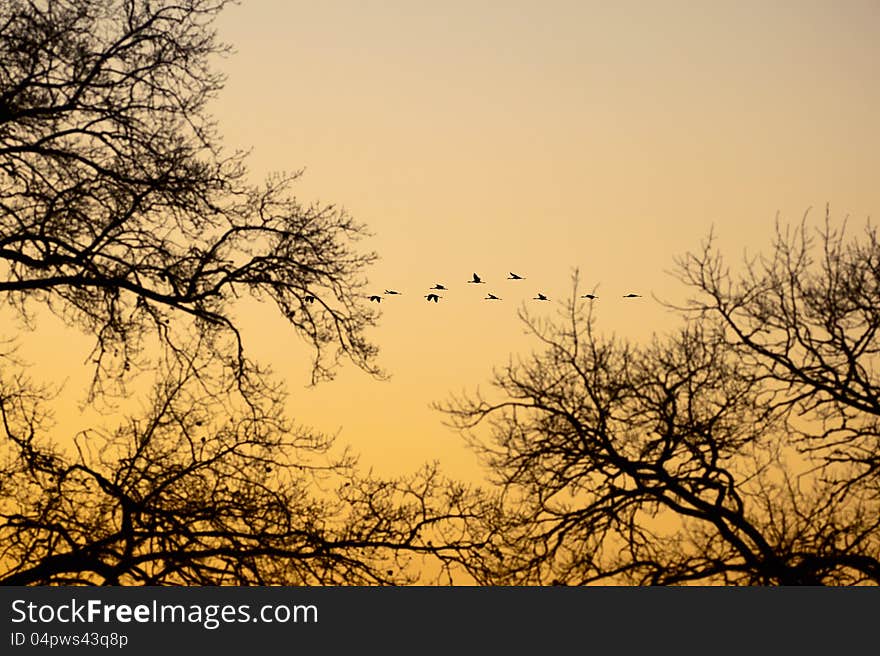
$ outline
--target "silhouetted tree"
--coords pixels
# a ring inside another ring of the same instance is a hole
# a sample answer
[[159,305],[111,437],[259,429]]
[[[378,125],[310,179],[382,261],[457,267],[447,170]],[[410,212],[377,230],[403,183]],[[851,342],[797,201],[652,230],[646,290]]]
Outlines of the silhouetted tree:
[[432,465],[411,476],[388,481],[359,474],[354,458],[346,452],[334,457],[330,438],[286,421],[281,406],[282,395],[263,387],[248,396],[248,403],[229,393],[227,383],[203,369],[210,363],[193,363],[189,370],[170,369],[160,374],[147,411],[110,431],[88,430],[75,435],[73,451],[47,440],[51,394],[23,378],[0,385],[0,416],[3,438],[0,454],[0,585],[92,584],[121,585],[411,584],[421,576],[420,554],[452,555],[464,547],[474,548],[459,527],[468,515],[479,514],[478,498],[462,490],[456,497]]
[[376,350],[364,335],[376,318],[363,299],[364,272],[375,256],[354,249],[365,228],[335,206],[301,205],[289,192],[298,174],[272,177],[262,187],[248,183],[242,153],[225,154],[205,106],[223,86],[209,64],[226,49],[215,40],[212,22],[227,0],[10,0],[0,3],[0,299],[23,320],[45,308],[95,338],[94,373],[88,399],[94,404],[120,394],[131,405],[124,383],[137,374],[156,376],[145,412],[70,435],[53,428],[55,390],[29,379],[11,344],[0,353],[0,584],[202,584],[403,583],[419,573],[409,559],[432,553],[441,557],[441,575],[466,539],[465,523],[478,500],[464,488],[441,480],[435,465],[394,481],[361,474],[347,451],[334,455],[330,438],[287,422],[282,411],[283,391],[266,371],[247,357],[235,312],[236,298],[270,299],[296,332],[314,347],[311,382],[329,379],[342,356],[374,375]]
[[[845,403],[849,393],[866,401],[873,394],[866,362],[853,373],[854,362],[877,347],[875,333],[855,326],[855,318],[877,316],[864,295],[877,286],[877,257],[859,259],[855,245],[849,258],[826,249],[836,264],[813,275],[800,265],[782,280],[769,278],[736,295],[738,308],[750,307],[754,323],[731,336],[728,324],[741,325],[740,315],[727,305],[728,292],[713,287],[723,321],[713,316],[714,309],[701,305],[680,331],[642,346],[597,334],[592,306],[578,300],[577,285],[560,318],[549,320],[520,315],[541,345],[539,353],[512,361],[494,374],[493,394],[456,398],[440,406],[484,460],[499,490],[479,530],[486,547],[462,555],[463,564],[478,581],[489,584],[587,584],[593,582],[640,584],[880,584],[880,497],[873,469],[877,455],[873,413]],[[803,361],[779,374],[754,344],[759,334],[792,360],[797,337],[821,351],[822,372]],[[705,253],[684,259],[688,270],[705,272],[700,281],[716,280],[721,266]],[[787,300],[795,281],[817,301],[813,313],[796,314]],[[835,318],[827,325],[833,341],[808,330],[822,314]],[[810,420],[830,421],[837,412],[838,431],[810,432]],[[787,351],[772,333],[793,325]],[[826,392],[836,370],[835,390],[852,384],[853,392]],[[836,360],[827,351],[835,344],[845,349]],[[817,417],[802,417],[804,407]],[[822,271],[831,279],[822,287]]]
[[294,328],[314,346],[314,381],[331,376],[335,359],[342,354],[373,373],[376,350],[363,336],[375,316],[362,300],[363,270],[375,256],[354,250],[352,244],[365,230],[344,211],[333,206],[301,205],[288,191],[297,174],[271,177],[262,187],[248,183],[242,153],[225,154],[205,106],[222,87],[223,78],[209,66],[227,47],[218,43],[210,24],[227,0],[148,1],[144,0],[10,0],[0,5],[0,294],[23,314],[42,306],[95,337],[95,393],[103,393],[106,382],[122,380],[155,338],[175,352],[192,328],[213,338],[202,343],[228,363],[239,380],[251,373],[232,310],[233,301],[244,294],[271,300]]
[[[697,293],[683,309],[690,316],[720,324],[726,340],[740,349],[745,365],[758,371],[777,392],[777,401],[799,419],[789,425],[800,449],[821,457],[832,477],[835,463],[854,465],[857,482],[869,477],[880,495],[880,381],[878,371],[880,347],[880,247],[876,230],[869,222],[859,238],[847,238],[845,219],[836,227],[827,207],[823,229],[810,231],[805,218],[797,227],[777,227],[771,255],[746,259],[742,273],[733,275],[710,237],[700,251],[678,259],[676,275]],[[849,476],[839,479],[839,485],[849,485]]]

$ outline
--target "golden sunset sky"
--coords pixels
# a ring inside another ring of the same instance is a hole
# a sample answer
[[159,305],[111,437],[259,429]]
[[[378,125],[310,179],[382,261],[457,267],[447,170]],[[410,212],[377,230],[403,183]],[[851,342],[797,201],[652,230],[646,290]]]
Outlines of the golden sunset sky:
[[[253,355],[272,365],[291,389],[290,412],[300,421],[340,435],[378,473],[399,474],[438,458],[447,474],[477,477],[475,459],[429,404],[487,384],[493,366],[539,345],[525,338],[515,311],[524,306],[549,315],[569,292],[571,271],[579,266],[584,292],[595,289],[599,330],[639,341],[678,323],[655,299],[680,300],[686,290],[668,274],[675,256],[698,247],[713,225],[721,248],[734,260],[770,245],[775,217],[821,221],[827,202],[836,221],[847,215],[855,229],[880,212],[880,4],[875,0],[836,2],[392,2],[248,0],[223,12],[217,28],[236,53],[219,63],[229,80],[211,109],[230,148],[251,148],[250,167],[256,181],[272,171],[306,169],[296,188],[299,200],[338,203],[374,233],[362,245],[382,258],[369,272],[372,290],[395,288],[404,294],[384,300],[380,325],[372,334],[391,380],[377,382],[348,363],[335,381],[307,390],[309,359],[302,341],[265,306],[241,306],[247,344]],[[450,288],[436,306],[422,298],[436,281]],[[74,353],[54,367],[81,367],[86,353]],[[488,284],[466,284],[474,271]],[[554,303],[530,301],[540,290]],[[527,279],[515,282],[504,279],[511,270]],[[488,291],[504,301],[482,301]],[[624,301],[631,290],[645,297]]]

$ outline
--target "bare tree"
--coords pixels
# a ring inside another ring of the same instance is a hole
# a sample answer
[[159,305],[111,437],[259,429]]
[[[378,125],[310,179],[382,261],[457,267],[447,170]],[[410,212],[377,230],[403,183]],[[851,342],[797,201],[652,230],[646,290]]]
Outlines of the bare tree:
[[731,342],[723,325],[704,314],[686,322],[679,332],[641,346],[598,334],[591,308],[580,301],[575,280],[574,292],[557,319],[546,320],[520,315],[542,347],[534,356],[515,359],[494,374],[492,394],[457,398],[439,406],[483,458],[498,488],[492,504],[487,501],[479,542],[488,545],[463,555],[463,564],[480,583],[585,585],[594,582],[637,584],[880,584],[880,499],[857,462],[836,462],[835,479],[813,451],[797,451],[799,433],[788,387],[780,385],[741,343]]
[[289,192],[299,173],[273,176],[260,186],[248,182],[243,153],[226,154],[206,107],[224,83],[210,63],[227,48],[217,41],[211,24],[227,0],[10,0],[0,4],[0,298],[25,322],[44,307],[95,338],[90,403],[132,398],[125,383],[137,374],[156,377],[144,410],[70,436],[52,427],[57,391],[28,378],[11,345],[0,354],[0,584],[378,584],[413,582],[421,556],[440,556],[440,576],[452,566],[459,548],[472,548],[466,528],[480,501],[464,487],[442,480],[434,464],[411,476],[388,480],[359,472],[351,453],[334,450],[331,438],[288,421],[282,411],[284,392],[266,369],[249,358],[235,315],[236,300],[244,296],[273,301],[280,314],[313,349],[311,383],[330,379],[342,357],[378,377],[377,351],[365,334],[377,317],[363,300],[364,271],[376,256],[356,250],[365,228],[333,205],[302,205]]
[[678,259],[676,275],[697,293],[682,310],[690,316],[723,325],[726,340],[740,349],[747,365],[762,373],[779,393],[778,402],[785,405],[798,419],[790,424],[799,449],[822,457],[828,477],[837,478],[835,463],[853,465],[858,473],[854,480],[848,467],[838,482],[842,487],[865,478],[870,479],[880,495],[880,343],[877,336],[880,323],[880,245],[875,227],[867,223],[859,238],[847,236],[846,220],[834,222],[827,207],[822,229],[810,229],[806,216],[797,227],[778,225],[771,255],[745,259],[741,274],[732,274],[710,236],[701,250]]
[[360,473],[350,452],[334,453],[331,438],[288,422],[280,408],[283,395],[264,386],[244,404],[225,382],[204,369],[212,364],[207,360],[180,371],[175,361],[160,375],[146,411],[106,432],[95,428],[75,435],[73,452],[48,440],[51,393],[20,377],[0,384],[0,417],[3,434],[0,453],[0,585],[97,584],[108,585],[399,584],[419,581],[424,556],[452,556],[463,548],[473,549],[462,523],[479,512],[479,498],[463,489],[453,498],[450,485],[432,465],[413,475],[387,481]]
[[374,374],[376,349],[363,335],[376,317],[362,300],[363,271],[375,256],[352,247],[365,230],[344,211],[331,205],[301,205],[288,191],[298,174],[273,176],[262,187],[248,183],[242,153],[225,154],[206,106],[222,87],[223,77],[211,69],[212,58],[227,51],[216,39],[210,24],[228,0],[182,0],[177,2],[134,0],[10,0],[0,5],[0,294],[23,315],[42,306],[96,337],[94,394],[110,393],[107,382],[122,382],[156,340],[175,353],[193,330],[214,336],[203,344],[228,363],[238,381],[252,373],[232,311],[235,299],[244,294],[273,301],[284,318],[314,347],[313,381],[329,378],[341,354]]

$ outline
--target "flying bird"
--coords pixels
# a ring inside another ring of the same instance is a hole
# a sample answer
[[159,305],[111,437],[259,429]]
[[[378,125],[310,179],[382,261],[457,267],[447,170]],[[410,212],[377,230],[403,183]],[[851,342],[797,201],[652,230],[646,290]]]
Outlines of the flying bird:
[[401,292],[394,290],[385,289],[383,294],[390,295],[399,295],[402,293]]
[[583,298],[591,300],[597,299],[598,297],[592,294],[586,294],[581,296],[581,298]]
[[373,302],[380,303],[382,299],[381,296],[377,295],[370,295],[369,300]]
[[634,293],[630,293],[628,294],[623,296],[623,298],[637,298],[642,297],[639,295]]
[[304,300],[309,303],[313,303],[315,300],[315,296],[311,295],[305,295]]
[[484,281],[476,274],[478,273],[473,273],[473,279],[466,282],[471,283],[483,283],[484,285]]
[[491,293],[490,292],[484,300],[503,300],[498,297]]
[[433,286],[429,289],[436,290],[447,290],[447,288],[442,284],[438,283]]
[[425,296],[425,297],[429,302],[433,300],[436,304],[441,297],[436,294],[432,293]]
[[511,280],[523,280],[524,278],[510,271],[508,279]]
[[532,300],[546,301],[550,300],[542,293],[538,293],[538,295]]

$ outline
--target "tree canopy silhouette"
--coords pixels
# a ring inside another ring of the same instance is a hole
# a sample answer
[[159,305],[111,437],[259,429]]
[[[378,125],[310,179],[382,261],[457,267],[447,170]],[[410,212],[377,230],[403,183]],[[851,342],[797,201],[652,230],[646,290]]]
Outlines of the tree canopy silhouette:
[[[226,153],[206,107],[224,83],[210,63],[227,48],[217,41],[211,24],[227,0],[54,0],[49,3],[13,0],[0,3],[0,299],[26,326],[0,353],[0,584],[382,584],[411,582],[417,574],[409,560],[422,554],[451,555],[469,543],[461,523],[476,512],[478,498],[440,478],[435,465],[394,480],[360,473],[350,452],[332,450],[332,438],[289,421],[283,413],[284,390],[265,368],[249,358],[234,309],[241,296],[268,299],[314,352],[310,381],[331,379],[342,357],[377,376],[376,349],[365,334],[376,318],[363,292],[366,268],[376,257],[355,248],[366,229],[334,205],[302,205],[289,191],[298,174],[272,176],[263,186],[249,183],[242,152]],[[132,400],[124,384],[137,373],[156,378],[139,414],[113,414],[105,425],[56,435],[56,389],[30,379],[14,348],[28,332],[27,320],[43,307],[94,338],[92,383],[86,399],[95,404],[119,396]]]
[[462,492],[455,498],[433,465],[412,475],[390,480],[361,475],[350,453],[334,454],[332,438],[291,423],[283,414],[280,397],[262,388],[259,401],[251,394],[246,405],[230,393],[228,383],[198,370],[199,362],[183,372],[175,365],[160,375],[144,414],[123,420],[113,429],[86,429],[75,436],[73,454],[46,439],[52,397],[24,379],[5,381],[0,389],[0,417],[5,434],[0,453],[0,585],[88,584],[115,585],[365,585],[413,583],[421,576],[419,555],[453,553],[462,546],[474,547],[455,526],[478,510],[476,497]]
[[[227,0],[182,0],[178,2],[147,2],[143,0],[59,0],[48,3],[11,0],[0,5],[0,293],[24,314],[38,304],[95,336],[95,392],[102,393],[107,382],[120,380],[137,362],[153,337],[174,351],[195,330],[215,337],[202,343],[226,361],[240,379],[251,372],[231,305],[241,294],[272,300],[289,323],[314,346],[313,380],[329,378],[340,354],[375,374],[375,348],[363,334],[376,318],[362,298],[363,270],[376,256],[353,248],[365,228],[334,205],[301,205],[289,192],[297,174],[271,176],[263,186],[248,182],[242,152],[226,153],[206,106],[222,87],[223,77],[211,68],[212,59],[226,51],[210,25]],[[319,301],[312,304],[303,301],[308,294]]]
[[463,563],[476,579],[486,584],[587,584],[593,582],[640,584],[880,584],[880,488],[877,421],[877,293],[880,282],[880,256],[875,231],[869,225],[862,240],[848,239],[827,221],[825,230],[813,234],[805,226],[779,231],[771,256],[751,259],[739,278],[728,270],[712,244],[679,260],[678,275],[697,293],[682,311],[684,324],[678,332],[641,345],[598,334],[593,306],[578,300],[577,287],[557,319],[521,316],[542,347],[530,357],[516,358],[495,373],[492,393],[453,398],[440,407],[484,460],[498,487],[494,511],[486,514],[480,529],[482,548],[464,554]]
[[880,245],[876,229],[869,221],[858,237],[847,237],[847,220],[835,224],[827,207],[823,228],[810,231],[805,219],[798,226],[778,226],[770,256],[747,258],[741,275],[732,275],[710,237],[700,251],[678,259],[676,275],[697,293],[683,309],[689,316],[714,321],[724,328],[726,339],[740,348],[746,365],[762,373],[778,395],[778,402],[800,419],[790,426],[801,450],[820,456],[826,465],[837,463],[852,465],[859,474],[856,481],[866,477],[877,483],[880,472],[880,386],[878,367],[880,316]]

